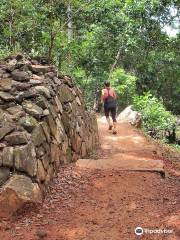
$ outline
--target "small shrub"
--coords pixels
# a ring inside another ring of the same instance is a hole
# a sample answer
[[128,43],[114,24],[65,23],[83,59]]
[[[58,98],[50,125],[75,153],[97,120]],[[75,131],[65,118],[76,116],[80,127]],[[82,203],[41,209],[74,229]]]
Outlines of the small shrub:
[[163,102],[158,99],[148,92],[141,96],[134,95],[133,99],[133,103],[134,109],[138,111],[142,114],[143,120],[143,126],[145,129],[147,131],[152,129],[163,134],[166,129],[173,130],[174,126],[175,128],[176,119],[174,115],[170,112],[166,110],[163,104]]

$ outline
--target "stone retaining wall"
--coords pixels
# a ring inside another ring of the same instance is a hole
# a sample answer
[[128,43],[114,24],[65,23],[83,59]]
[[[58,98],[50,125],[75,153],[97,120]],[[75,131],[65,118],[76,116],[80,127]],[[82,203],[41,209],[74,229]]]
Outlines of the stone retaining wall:
[[[86,157],[91,150],[97,147],[99,141],[96,118],[94,114],[86,111],[82,97],[81,91],[75,86],[72,79],[59,73],[54,66],[39,64],[36,60],[26,59],[19,55],[15,57],[11,57],[1,62],[0,67],[0,189],[1,187],[0,201],[1,209],[4,209],[10,196],[12,197],[12,190],[17,202],[17,208],[22,205],[21,203],[29,201],[33,201],[37,202],[42,200],[42,194],[57,171],[60,165],[66,163],[74,162],[79,158]],[[15,206],[10,206],[14,212]],[[19,203],[17,199],[22,199]]]

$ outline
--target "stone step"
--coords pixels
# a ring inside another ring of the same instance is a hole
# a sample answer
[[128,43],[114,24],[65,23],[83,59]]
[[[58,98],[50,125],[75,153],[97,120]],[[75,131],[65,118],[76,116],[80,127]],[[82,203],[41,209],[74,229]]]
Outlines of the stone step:
[[99,169],[106,170],[104,169],[114,170],[133,171],[149,171],[164,172],[164,165],[162,160],[146,159],[148,160],[142,159],[138,159],[134,160],[130,159],[129,160],[125,159],[111,159],[108,158],[104,159],[96,159],[98,160],[92,159],[79,159],[76,164],[79,167],[93,169]]

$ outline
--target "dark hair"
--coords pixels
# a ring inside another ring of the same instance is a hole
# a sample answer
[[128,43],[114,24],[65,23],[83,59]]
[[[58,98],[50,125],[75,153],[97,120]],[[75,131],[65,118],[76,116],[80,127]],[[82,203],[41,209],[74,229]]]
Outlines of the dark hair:
[[104,83],[105,87],[110,87],[110,82],[109,81],[105,81]]

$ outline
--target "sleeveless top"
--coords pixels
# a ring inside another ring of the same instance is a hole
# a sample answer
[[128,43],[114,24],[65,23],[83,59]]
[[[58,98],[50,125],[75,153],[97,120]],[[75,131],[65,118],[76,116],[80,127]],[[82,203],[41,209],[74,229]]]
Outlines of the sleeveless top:
[[110,88],[106,88],[102,90],[102,98],[104,102],[104,107],[108,108],[112,108],[116,107],[116,95],[114,89]]

